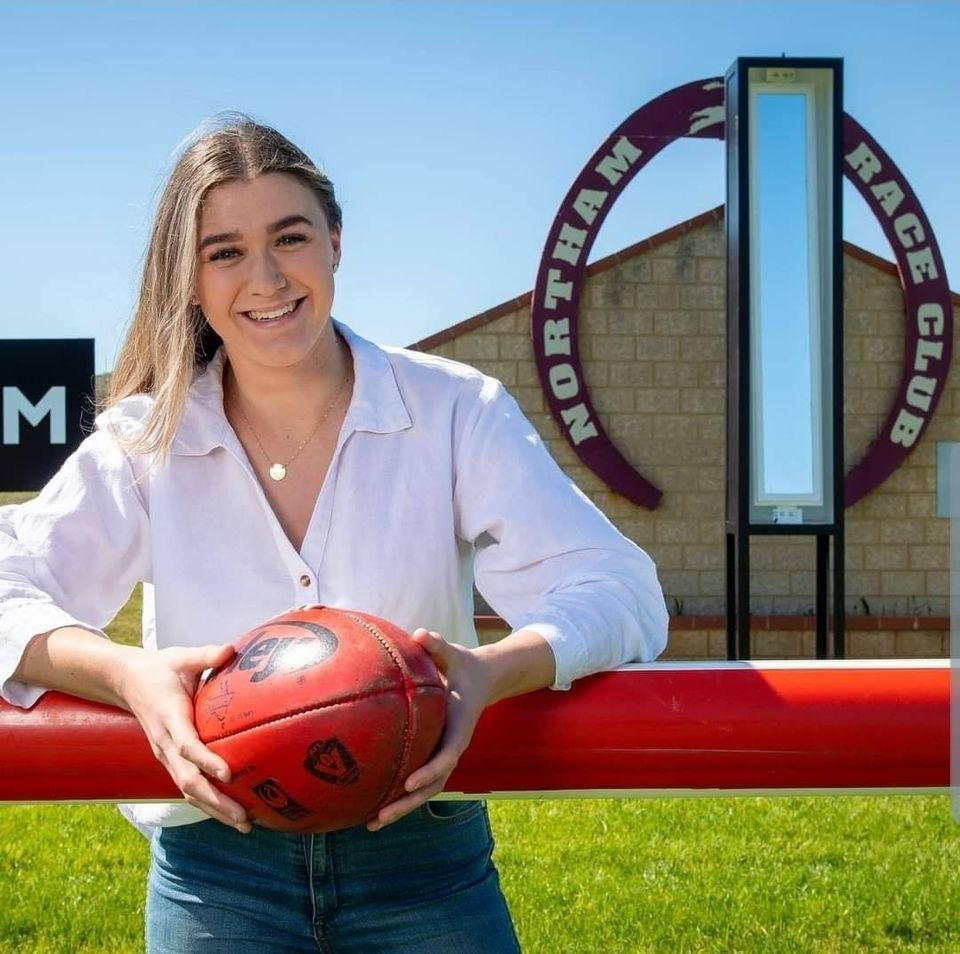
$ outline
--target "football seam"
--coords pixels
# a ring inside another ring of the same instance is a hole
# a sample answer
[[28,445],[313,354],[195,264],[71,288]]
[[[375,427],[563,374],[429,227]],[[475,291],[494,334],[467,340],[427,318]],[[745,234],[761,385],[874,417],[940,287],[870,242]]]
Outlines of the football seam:
[[341,697],[333,701],[320,702],[311,704],[275,717],[252,723],[202,739],[204,744],[224,740],[245,732],[274,724],[312,712],[323,710],[369,698],[373,698],[392,694],[397,692],[398,687],[392,686],[382,690],[363,692]]
[[348,611],[342,611],[347,617],[363,627],[374,636],[388,654],[402,678],[406,707],[406,717],[403,729],[401,754],[397,768],[378,805],[378,811],[384,797],[393,790],[400,775],[405,772],[408,761],[412,743],[412,733],[413,709],[408,678],[395,651],[378,629],[360,617]]

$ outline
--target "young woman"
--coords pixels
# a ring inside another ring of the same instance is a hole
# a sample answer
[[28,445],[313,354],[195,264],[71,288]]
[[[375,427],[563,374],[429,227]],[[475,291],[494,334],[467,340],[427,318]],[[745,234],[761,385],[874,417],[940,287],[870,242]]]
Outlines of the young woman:
[[[654,568],[647,555],[622,537],[560,471],[501,384],[466,366],[431,356],[375,346],[330,317],[342,248],[341,212],[331,183],[303,152],[274,130],[241,117],[197,137],[180,156],[160,201],[149,243],[138,306],[113,376],[109,404],[93,432],[34,502],[0,510],[0,686],[7,701],[28,707],[49,687],[131,710],[185,799],[177,804],[125,806],[125,812],[153,841],[146,930],[149,953],[302,951],[495,952],[518,949],[491,857],[492,841],[483,803],[427,801],[443,789],[487,704],[547,685],[564,689],[577,677],[633,659],[651,660],[666,643],[666,611]],[[202,671],[231,658],[230,640],[289,606],[318,602],[368,611],[406,627],[439,664],[449,691],[448,727],[435,757],[406,781],[406,794],[366,826],[325,835],[294,836],[252,827],[241,808],[211,782],[229,777],[228,766],[197,739],[191,699]],[[143,648],[123,647],[105,640],[101,630],[142,580],[144,587]],[[514,629],[504,640],[480,648],[472,622],[472,582]]]

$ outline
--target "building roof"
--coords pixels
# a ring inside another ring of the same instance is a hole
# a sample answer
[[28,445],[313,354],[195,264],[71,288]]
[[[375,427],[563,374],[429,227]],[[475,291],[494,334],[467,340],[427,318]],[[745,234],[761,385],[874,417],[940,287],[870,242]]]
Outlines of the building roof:
[[[693,217],[589,264],[586,269],[587,276],[594,276],[676,239],[684,234],[724,219],[724,204]],[[534,291],[530,290],[409,345],[412,350],[427,351],[475,330],[497,319],[529,306]],[[844,254],[895,277],[900,276],[896,264],[850,242],[843,241]],[[960,294],[952,292],[954,305],[960,308]]]

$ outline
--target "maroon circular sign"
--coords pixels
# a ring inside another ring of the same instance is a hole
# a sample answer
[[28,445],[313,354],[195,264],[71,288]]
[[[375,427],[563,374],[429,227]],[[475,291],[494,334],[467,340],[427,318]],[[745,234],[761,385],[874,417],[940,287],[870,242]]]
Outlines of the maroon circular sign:
[[[718,77],[683,85],[647,103],[624,121],[595,152],[572,185],[560,207],[546,241],[531,305],[531,331],[538,372],[547,403],[563,434],[582,461],[610,487],[637,504],[654,510],[663,493],[630,464],[605,432],[587,389],[579,347],[579,305],[589,252],[611,207],[633,177],[666,146],[682,137],[724,139],[724,81]],[[851,117],[844,115],[844,173],[872,208],[894,252],[904,293],[907,320],[904,370],[896,398],[880,434],[845,479],[845,503],[850,506],[881,484],[905,459],[928,426],[943,392],[952,353],[952,300],[941,256],[932,229],[912,189],[891,159]]]

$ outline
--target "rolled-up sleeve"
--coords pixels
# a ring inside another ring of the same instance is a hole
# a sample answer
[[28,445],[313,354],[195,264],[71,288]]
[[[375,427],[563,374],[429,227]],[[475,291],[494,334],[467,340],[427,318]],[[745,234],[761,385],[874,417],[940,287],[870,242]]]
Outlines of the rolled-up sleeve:
[[39,495],[26,503],[0,508],[0,696],[9,703],[26,707],[32,705],[44,691],[11,678],[28,643],[35,635],[65,626],[79,626],[99,633],[124,604],[138,581],[148,579],[149,548],[147,510],[142,486],[127,456],[110,434],[101,430],[86,439]]
[[459,535],[474,545],[477,589],[514,630],[531,629],[541,634],[552,648],[556,664],[555,689],[563,689],[582,676],[627,662],[653,660],[666,646],[668,616],[653,560],[641,549],[625,538],[559,468],[530,423],[498,382],[487,378],[457,437],[455,500]]

